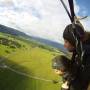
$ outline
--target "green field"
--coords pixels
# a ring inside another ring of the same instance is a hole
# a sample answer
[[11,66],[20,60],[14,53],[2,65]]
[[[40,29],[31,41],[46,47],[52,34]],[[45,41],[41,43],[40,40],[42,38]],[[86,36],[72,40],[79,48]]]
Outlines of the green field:
[[[34,45],[36,44],[32,42],[27,42],[27,41],[16,38],[10,35],[8,35],[0,33],[0,38],[8,39],[6,41],[8,45],[9,46],[1,44],[0,45],[0,90],[60,90],[60,84],[53,84],[53,82],[46,80],[60,80],[60,77],[56,75],[55,74],[52,69],[51,66],[51,62],[52,58],[59,54],[64,54],[62,53],[57,52],[57,50],[53,49],[55,50],[48,49],[49,47],[48,46],[44,46],[44,47],[38,44]],[[14,41],[21,45],[22,46],[18,47],[14,45],[11,45],[13,41]],[[10,68],[3,68],[5,64],[6,65]],[[45,49],[45,47],[48,47],[48,48]],[[12,46],[14,46],[14,47],[15,48],[11,47]],[[1,42],[2,44],[2,41]]]

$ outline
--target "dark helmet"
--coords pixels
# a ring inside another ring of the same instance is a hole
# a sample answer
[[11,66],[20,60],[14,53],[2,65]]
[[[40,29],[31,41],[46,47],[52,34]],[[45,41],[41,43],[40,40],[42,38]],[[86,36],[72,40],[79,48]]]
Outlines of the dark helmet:
[[67,40],[73,45],[75,46],[76,41],[74,36],[73,35],[72,31],[75,30],[76,34],[76,36],[77,34],[80,40],[84,37],[85,33],[84,28],[81,26],[77,24],[75,24],[75,29],[73,29],[73,25],[72,24],[68,24],[70,25],[67,25],[63,33],[63,38]]
[[70,62],[68,58],[63,55],[59,56],[61,55],[57,56],[54,58],[53,57],[52,64],[52,68],[54,69],[61,70],[59,69],[66,70],[69,66]]

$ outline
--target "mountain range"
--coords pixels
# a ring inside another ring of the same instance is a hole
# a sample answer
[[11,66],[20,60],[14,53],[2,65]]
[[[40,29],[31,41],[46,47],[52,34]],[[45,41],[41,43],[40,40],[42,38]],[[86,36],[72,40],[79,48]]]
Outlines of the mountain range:
[[28,40],[30,40],[31,39],[39,42],[53,47],[59,49],[60,51],[67,52],[66,50],[61,43],[55,42],[47,39],[39,38],[41,37],[30,36],[25,33],[10,27],[3,25],[0,24],[0,32],[12,35],[19,37],[23,37]]

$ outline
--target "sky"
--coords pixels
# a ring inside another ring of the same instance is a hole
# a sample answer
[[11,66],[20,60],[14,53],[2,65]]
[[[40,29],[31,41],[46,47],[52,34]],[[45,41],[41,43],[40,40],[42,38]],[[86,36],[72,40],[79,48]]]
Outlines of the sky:
[[[63,39],[62,37],[64,29],[66,25],[70,24],[70,21],[68,16],[60,1],[61,0],[0,0],[0,24],[2,24],[19,30],[23,32],[24,32],[29,35],[38,37],[54,41],[61,43],[63,43]],[[75,12],[77,16],[89,16],[90,14],[89,10],[90,6],[90,0],[74,0]],[[81,21],[85,28],[85,29],[89,31],[90,19],[89,17],[84,20]],[[67,6],[69,9],[68,1],[69,0],[63,0]]]
[[89,13],[90,7],[90,0],[76,0],[80,8],[79,15],[90,15],[90,11]]

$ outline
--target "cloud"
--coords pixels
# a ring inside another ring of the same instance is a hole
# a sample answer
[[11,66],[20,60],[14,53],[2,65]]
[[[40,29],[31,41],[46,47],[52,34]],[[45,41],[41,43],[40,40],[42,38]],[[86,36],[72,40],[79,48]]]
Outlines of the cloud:
[[[16,28],[30,35],[36,36],[59,42],[63,42],[63,38],[62,37],[63,31],[66,25],[70,23],[70,21],[60,1],[58,0],[28,0],[1,0],[0,3],[1,3],[0,6],[0,20],[1,18],[0,22],[1,24],[8,25],[8,26]],[[75,1],[74,0],[75,4],[75,10],[78,15],[79,9],[79,7]],[[68,1],[66,0],[64,0],[66,5],[68,6]],[[3,12],[3,13],[1,12],[2,10]]]
[[90,31],[90,17],[87,17],[87,18],[81,21],[85,29],[85,31]]

